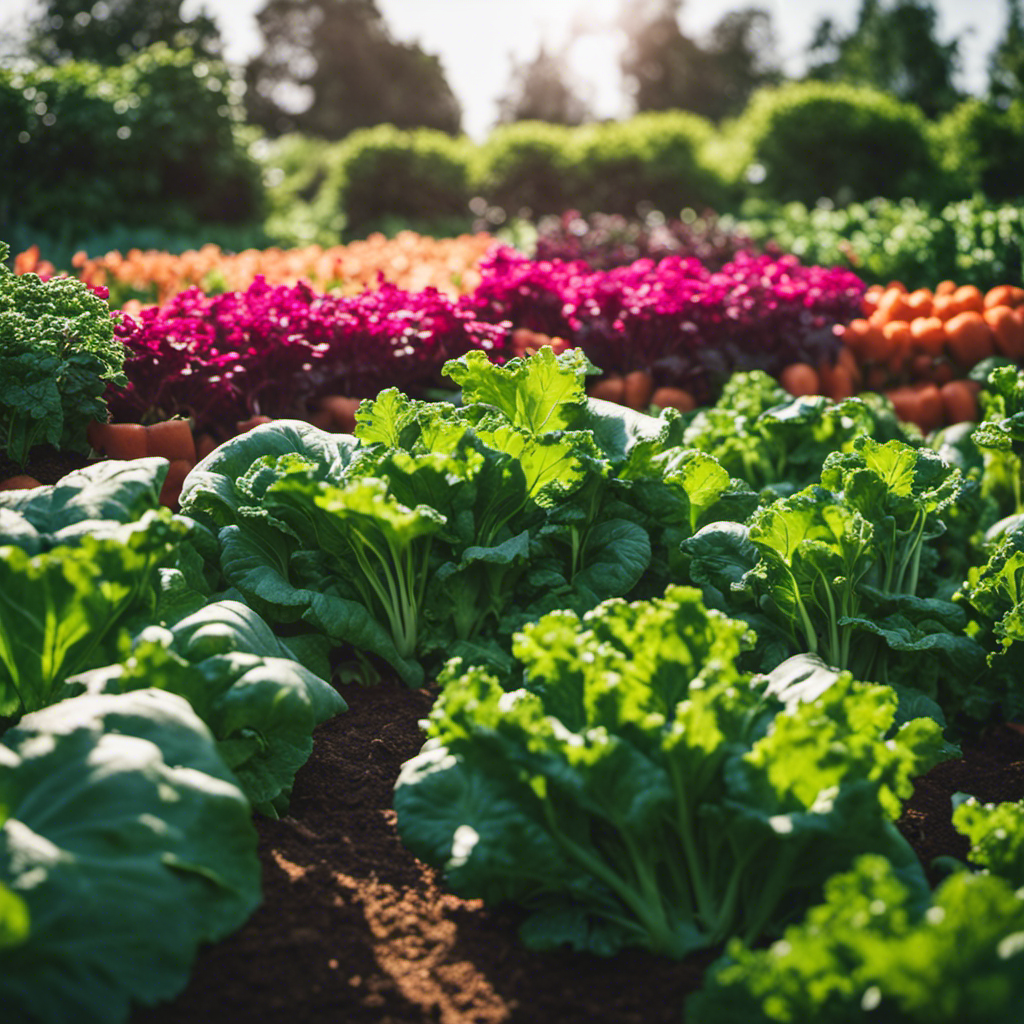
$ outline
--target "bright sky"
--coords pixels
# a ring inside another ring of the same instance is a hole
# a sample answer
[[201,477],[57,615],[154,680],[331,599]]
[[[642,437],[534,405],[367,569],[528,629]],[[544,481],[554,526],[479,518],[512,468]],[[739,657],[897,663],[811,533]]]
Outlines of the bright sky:
[[[624,116],[617,60],[622,41],[609,26],[623,0],[376,0],[395,38],[418,43],[428,52],[440,56],[447,78],[463,107],[463,128],[473,138],[482,139],[496,117],[496,100],[508,87],[511,56],[523,61],[535,57],[541,39],[558,48],[565,42],[574,19],[595,30],[578,41],[569,55],[570,65],[589,91],[592,105],[600,116]],[[752,5],[769,10],[786,70],[796,75],[802,67],[802,54],[819,19],[827,14],[843,27],[852,27],[861,0],[690,0],[683,5],[683,30],[698,38],[729,11]],[[963,74],[960,85],[974,92],[984,88],[986,58],[1003,31],[1007,0],[937,0],[940,41],[962,35]],[[241,64],[260,48],[261,39],[254,16],[267,0],[186,0],[185,11],[204,8],[215,18],[226,41],[226,56]],[[36,6],[36,0],[0,0],[0,28],[8,27]]]

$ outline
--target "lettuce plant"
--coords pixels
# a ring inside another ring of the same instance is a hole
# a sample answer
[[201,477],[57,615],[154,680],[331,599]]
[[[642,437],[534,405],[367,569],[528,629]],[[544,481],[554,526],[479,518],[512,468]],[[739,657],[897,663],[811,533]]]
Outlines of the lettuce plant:
[[938,590],[933,545],[945,532],[945,514],[962,491],[961,473],[932,451],[896,441],[881,442],[859,435],[845,451],[830,453],[820,471],[821,482],[759,508],[741,528],[727,523],[711,524],[681,544],[690,574],[714,606],[741,617],[758,631],[761,664],[767,668],[790,653],[817,653],[831,667],[850,670],[855,677],[919,690],[939,704],[948,717],[978,712],[975,697],[985,669],[985,651],[969,631],[966,611]]
[[967,797],[953,811],[953,826],[972,841],[968,859],[982,871],[973,873],[953,860],[954,871],[926,901],[904,884],[891,864],[876,855],[861,856],[851,872],[836,875],[825,884],[825,900],[768,949],[752,950],[739,941],[730,942],[725,955],[711,967],[703,990],[686,1001],[686,1020],[695,1024],[713,1020],[718,1024],[813,1021],[859,1024],[880,1020],[924,1024],[1015,1024],[1024,1008],[1024,984],[1021,980],[1024,927],[1024,864],[1024,805],[1019,803],[983,804]]
[[583,616],[553,611],[516,635],[514,653],[522,668],[522,688],[507,692],[489,671],[453,660],[442,676],[443,690],[430,716],[425,748],[402,768],[394,796],[400,835],[417,856],[444,869],[448,884],[462,896],[518,903],[528,912],[520,934],[530,948],[572,947],[609,955],[630,944],[678,957],[738,934],[751,939],[777,931],[790,915],[819,895],[824,880],[865,851],[889,854],[916,893],[927,891],[919,863],[892,825],[916,775],[940,758],[940,726],[923,718],[905,724],[891,737],[897,699],[889,688],[855,683],[849,675],[827,674],[825,686],[812,686],[797,672],[756,680],[735,667],[747,628],[705,608],[693,588],[670,588],[662,598],[639,602],[607,601]]
[[72,1020],[90,1024],[125,1024],[132,1002],[151,1004],[174,997],[185,985],[197,948],[239,928],[260,901],[260,872],[249,804],[221,759],[205,726],[180,696],[148,690],[130,694],[77,697],[27,715],[0,739],[0,999],[6,1019],[58,1024]]
[[19,466],[24,466],[34,446],[48,444],[61,449],[88,452],[87,428],[91,422],[106,420],[105,388],[127,383],[123,373],[125,349],[115,337],[115,326],[103,290],[93,289],[74,278],[52,278],[45,281],[35,274],[14,275],[6,265],[9,247],[0,241],[0,452]]

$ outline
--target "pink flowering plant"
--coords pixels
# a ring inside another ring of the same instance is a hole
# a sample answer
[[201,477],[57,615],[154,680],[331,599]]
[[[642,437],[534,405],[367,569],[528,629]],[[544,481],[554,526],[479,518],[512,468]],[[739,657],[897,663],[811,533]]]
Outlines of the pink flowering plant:
[[208,296],[196,287],[181,293],[164,306],[145,308],[136,316],[123,315],[115,332],[128,349],[125,370],[129,384],[108,390],[107,401],[115,420],[151,422],[177,415],[191,416],[196,430],[229,437],[236,422],[257,415],[305,418],[314,400],[325,395],[372,396],[385,387],[396,386],[413,394],[438,384],[443,363],[480,348],[502,361],[508,325],[479,320],[472,309],[431,288],[413,294],[382,282],[379,288],[350,297],[317,292],[304,282],[291,286],[272,286],[259,276],[247,290]]
[[503,321],[566,340],[583,349],[592,362],[606,372],[625,373],[638,369],[650,370],[659,384],[686,387],[702,403],[712,402],[733,371],[759,369],[775,374],[791,362],[817,362],[834,356],[839,344],[832,328],[859,315],[865,284],[847,270],[803,265],[796,257],[739,253],[719,270],[712,270],[696,257],[671,256],[656,260],[648,258],[608,270],[593,270],[585,261],[531,260],[508,248],[494,250],[482,261],[482,281],[470,301],[482,320]]

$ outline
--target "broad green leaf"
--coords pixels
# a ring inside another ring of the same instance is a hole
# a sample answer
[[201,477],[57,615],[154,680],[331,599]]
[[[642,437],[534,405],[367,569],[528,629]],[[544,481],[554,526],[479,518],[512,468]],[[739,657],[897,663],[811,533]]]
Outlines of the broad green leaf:
[[185,986],[198,944],[218,940],[239,927],[260,901],[260,872],[249,806],[218,754],[208,731],[180,697],[151,690],[128,694],[78,697],[25,717],[0,743],[0,803],[9,815],[0,829],[0,882],[28,906],[30,932],[19,944],[0,953],[0,1000],[9,1019],[61,1024],[71,1020],[85,1024],[124,1024],[132,1001],[150,1004],[173,997]]

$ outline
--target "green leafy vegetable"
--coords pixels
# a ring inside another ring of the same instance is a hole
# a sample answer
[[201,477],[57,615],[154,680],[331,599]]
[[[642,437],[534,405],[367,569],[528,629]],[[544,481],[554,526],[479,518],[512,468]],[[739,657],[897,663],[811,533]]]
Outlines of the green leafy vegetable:
[[44,282],[34,273],[14,275],[6,265],[8,246],[0,241],[0,450],[16,463],[24,466],[33,447],[42,444],[85,452],[89,450],[86,432],[89,422],[106,420],[107,408],[103,396],[108,383],[123,387],[128,383],[123,371],[125,348],[114,336],[114,324],[107,302],[76,278],[56,277]]
[[28,715],[0,741],[0,1000],[6,1019],[60,1024],[72,1020],[86,1024],[124,1024],[132,1001],[150,1004],[173,997],[184,987],[197,947],[238,929],[260,901],[260,876],[249,806],[217,752],[208,731],[180,697],[151,690],[122,695],[82,696]]
[[914,720],[890,736],[897,706],[892,690],[853,683],[848,674],[834,674],[826,691],[814,696],[740,674],[735,665],[746,635],[745,625],[705,610],[693,588],[670,588],[663,598],[642,602],[607,601],[583,616],[555,611],[524,629],[514,642],[525,688],[506,692],[491,672],[451,662],[430,720],[425,749],[403,767],[394,795],[400,835],[418,856],[443,868],[454,891],[493,903],[513,899],[529,911],[521,936],[533,949],[567,945],[607,955],[632,944],[677,957],[737,933],[752,937],[778,929],[795,908],[818,895],[824,879],[867,849],[891,855],[916,890],[925,887],[919,864],[891,824],[914,776],[943,756],[940,726],[929,720]]

